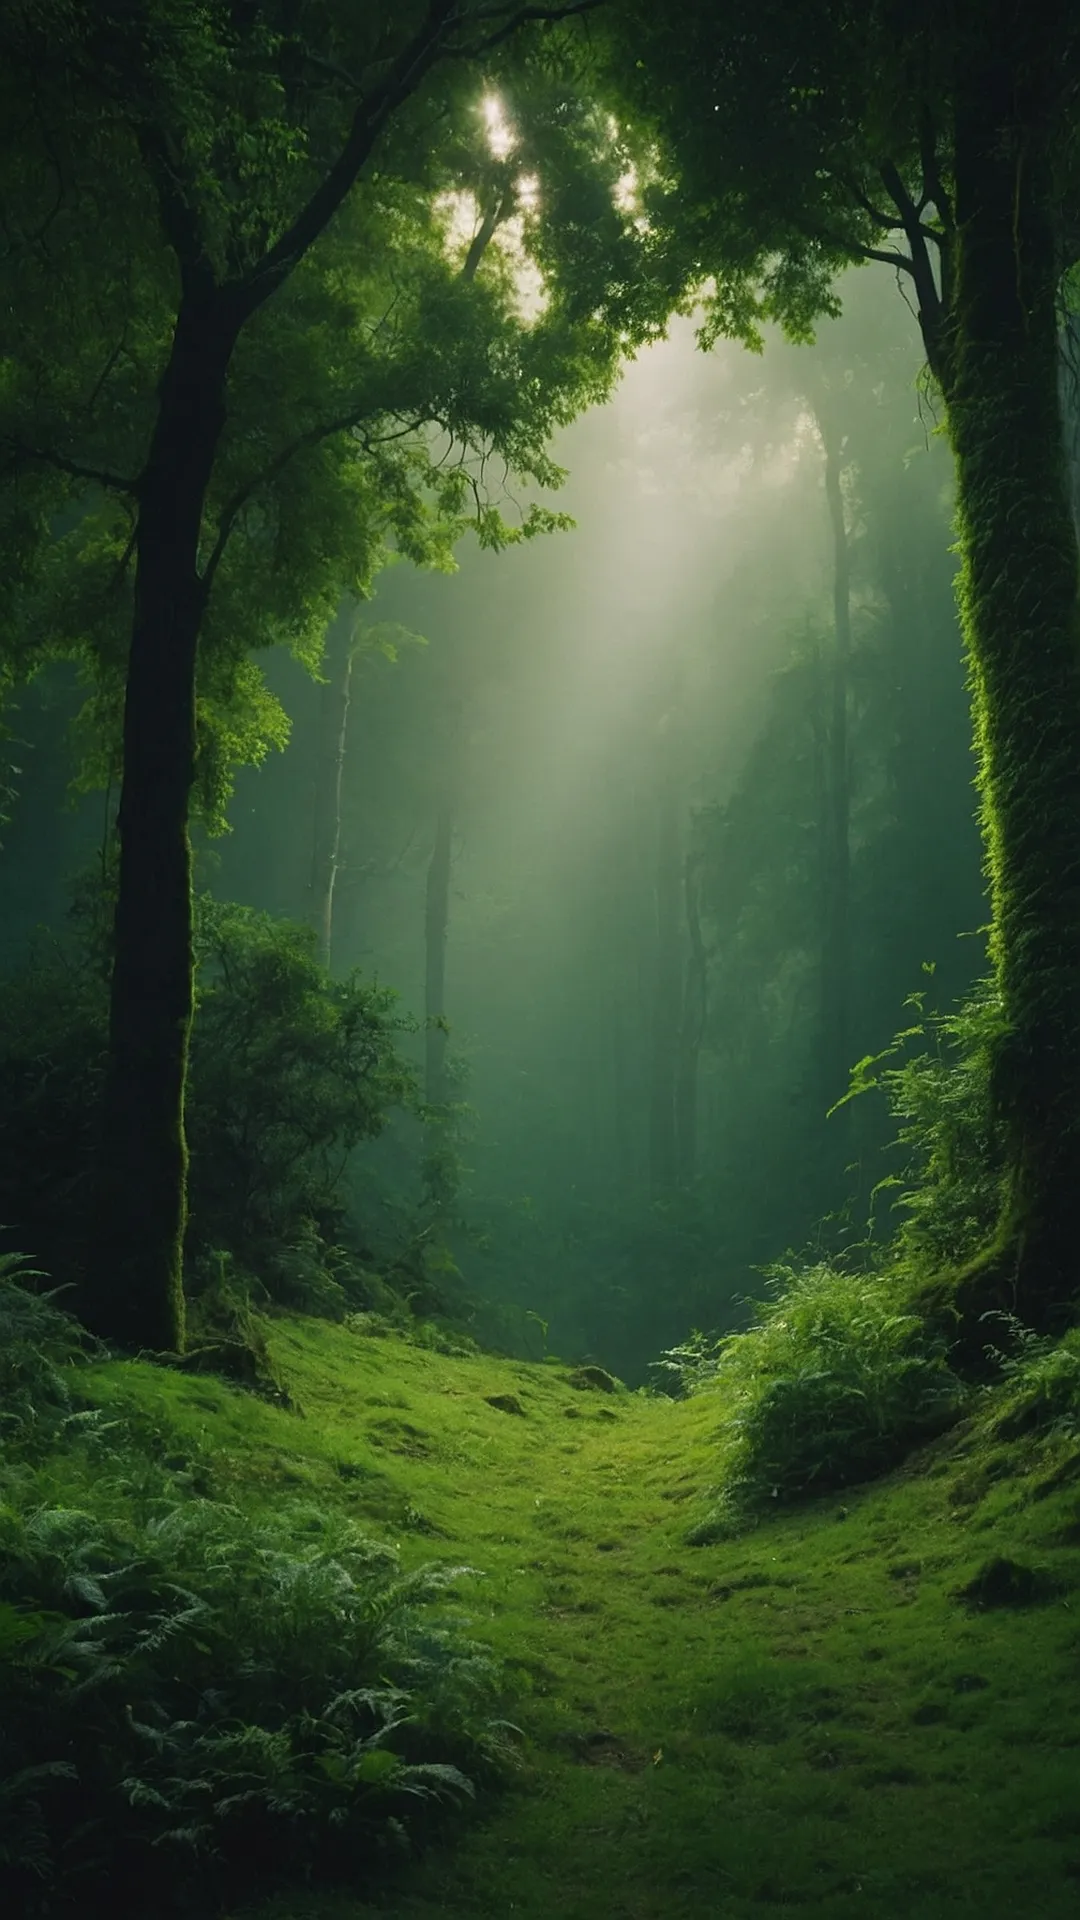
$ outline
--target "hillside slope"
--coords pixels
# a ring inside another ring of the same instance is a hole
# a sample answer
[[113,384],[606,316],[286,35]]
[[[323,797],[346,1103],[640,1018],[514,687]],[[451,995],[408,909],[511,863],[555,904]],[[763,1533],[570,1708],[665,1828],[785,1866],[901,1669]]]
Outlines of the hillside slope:
[[685,1542],[717,1476],[719,1405],[707,1396],[680,1403],[611,1389],[600,1374],[426,1349],[374,1330],[292,1320],[274,1323],[271,1352],[295,1405],[279,1409],[207,1378],[118,1363],[95,1370],[94,1396],[155,1428],[204,1489],[252,1508],[294,1499],[334,1505],[400,1544],[408,1563],[445,1557],[479,1570],[466,1587],[472,1630],[504,1659],[518,1691],[510,1711],[526,1735],[521,1780],[467,1826],[457,1843],[407,1865],[370,1906],[357,1894],[288,1895],[257,1909],[263,1920],[436,1920],[701,1920],[796,1907],[811,1920],[871,1914],[930,1920],[961,1914],[1072,1917],[1080,1899],[1080,1625],[1071,1595],[1080,1580],[1080,1438],[1067,1429],[1003,1440],[996,1401],[887,1480],[770,1520],[738,1539],[698,1548]]

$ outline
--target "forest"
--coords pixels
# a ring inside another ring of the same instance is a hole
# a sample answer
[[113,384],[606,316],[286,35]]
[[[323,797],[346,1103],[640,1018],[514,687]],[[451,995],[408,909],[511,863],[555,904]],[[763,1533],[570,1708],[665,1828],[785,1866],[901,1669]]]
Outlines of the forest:
[[1080,13],[1065,0],[181,0],[0,0],[0,1912],[25,1920],[746,1920],[796,1906],[812,1920],[1072,1920],[1080,1875],[1080,107]]

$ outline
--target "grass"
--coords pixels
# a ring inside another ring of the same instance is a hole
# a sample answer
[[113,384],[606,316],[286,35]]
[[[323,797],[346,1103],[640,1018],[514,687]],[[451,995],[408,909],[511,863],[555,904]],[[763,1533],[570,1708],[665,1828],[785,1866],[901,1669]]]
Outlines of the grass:
[[[1008,1389],[887,1479],[775,1515],[737,1538],[692,1548],[686,1538],[713,1502],[721,1467],[721,1410],[710,1394],[678,1402],[598,1389],[563,1367],[434,1352],[370,1330],[294,1319],[271,1324],[272,1361],[294,1404],[275,1407],[216,1380],[126,1362],[95,1365],[84,1379],[107,1414],[130,1421],[182,1485],[258,1514],[305,1501],[397,1544],[406,1567],[443,1559],[483,1570],[463,1586],[472,1632],[506,1663],[520,1693],[510,1712],[528,1736],[520,1782],[467,1827],[457,1845],[405,1862],[382,1898],[310,1893],[232,1909],[237,1920],[606,1920],[735,1920],[793,1906],[812,1920],[872,1914],[934,1920],[954,1915],[1072,1917],[1080,1894],[1080,1679],[1080,1440],[1068,1421],[1037,1426],[1008,1415]],[[76,1503],[70,1455],[54,1465],[57,1498]]]

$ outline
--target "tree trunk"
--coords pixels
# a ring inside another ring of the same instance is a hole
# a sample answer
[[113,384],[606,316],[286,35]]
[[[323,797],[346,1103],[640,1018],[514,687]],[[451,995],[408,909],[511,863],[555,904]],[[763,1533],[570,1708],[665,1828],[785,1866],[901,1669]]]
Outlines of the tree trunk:
[[454,813],[453,800],[448,792],[437,816],[435,841],[427,873],[425,911],[425,1094],[430,1105],[444,1105],[447,1100],[446,1052],[447,1048],[445,978]]
[[340,864],[342,785],[346,749],[355,637],[358,617],[356,606],[345,603],[328,630],[323,666],[326,678],[321,689],[315,783],[314,834],[311,887],[311,920],[316,934],[320,963],[327,968],[331,966],[335,891]]
[[225,376],[235,334],[216,305],[191,301],[181,305],[170,360],[159,390],[159,412],[140,489],[133,624],[124,711],[124,765],[118,817],[120,851],[110,1018],[110,1053],[104,1102],[99,1222],[85,1284],[84,1314],[91,1327],[127,1346],[182,1350],[184,1339],[182,1264],[187,1170],[183,1101],[193,994],[191,866],[187,821],[195,764],[195,657],[206,592],[198,571],[199,541],[205,495],[225,417]]
[[707,1016],[707,957],[701,926],[700,897],[700,861],[688,852],[683,867],[683,898],[689,949],[685,965],[675,1093],[675,1114],[678,1179],[681,1186],[690,1186],[696,1177],[698,1152],[698,1069]]
[[678,1176],[678,1146],[676,1132],[676,1082],[679,1041],[681,991],[680,859],[677,796],[670,737],[666,732],[659,745],[662,758],[657,816],[657,845],[655,879],[656,932],[649,1137],[650,1185],[654,1196],[663,1196],[676,1185]]
[[960,237],[954,330],[944,380],[956,465],[963,564],[962,605],[971,666],[982,810],[992,911],[991,954],[1000,988],[1004,1030],[993,1073],[997,1105],[1007,1128],[1010,1173],[996,1246],[968,1277],[972,1287],[994,1274],[1001,1302],[1041,1325],[1054,1322],[1075,1296],[1080,1229],[1080,776],[1080,656],[1077,608],[1077,549],[1063,449],[1055,304],[1058,277],[1049,140],[1061,81],[1043,11],[1005,2],[990,11],[954,84],[956,209]]
[[[825,811],[821,977],[821,1059],[823,1107],[828,1111],[846,1090],[851,1062],[849,1009],[851,988],[850,926],[850,762],[848,720],[848,691],[851,649],[850,556],[841,483],[842,437],[824,407],[817,414],[825,453],[825,488],[833,542],[833,644],[828,681],[827,758],[824,793]],[[846,1131],[847,1107],[832,1117],[832,1126]]]

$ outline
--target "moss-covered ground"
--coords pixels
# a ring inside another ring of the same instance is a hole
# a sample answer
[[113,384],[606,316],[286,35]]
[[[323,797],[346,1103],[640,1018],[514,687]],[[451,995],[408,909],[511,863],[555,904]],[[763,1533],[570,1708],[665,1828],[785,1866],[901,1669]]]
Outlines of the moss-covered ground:
[[155,1429],[169,1461],[200,1489],[252,1506],[298,1499],[334,1505],[399,1543],[409,1562],[446,1556],[479,1569],[466,1591],[473,1632],[498,1650],[519,1690],[510,1712],[527,1735],[520,1780],[442,1845],[404,1867],[379,1894],[289,1895],[258,1909],[264,1920],[713,1920],[797,1907],[809,1920],[1023,1916],[1067,1920],[1080,1911],[1080,1440],[1067,1433],[1002,1441],[992,1401],[889,1479],[774,1516],[739,1538],[697,1548],[685,1543],[719,1476],[718,1404],[706,1395],[683,1403],[613,1390],[568,1368],[433,1351],[372,1330],[288,1319],[271,1330],[272,1356],[295,1404],[280,1409],[214,1379],[119,1363],[95,1369],[95,1395]]

